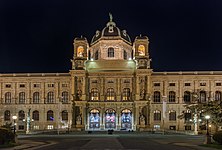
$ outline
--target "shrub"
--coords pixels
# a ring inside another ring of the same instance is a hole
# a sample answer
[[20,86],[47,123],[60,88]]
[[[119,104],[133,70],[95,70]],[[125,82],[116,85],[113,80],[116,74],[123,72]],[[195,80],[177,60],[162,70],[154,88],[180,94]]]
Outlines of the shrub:
[[213,139],[220,144],[222,144],[222,131],[220,131],[216,132],[213,136]]
[[1,145],[10,143],[11,142],[15,142],[15,136],[10,130],[3,128],[1,128],[0,131],[0,143]]

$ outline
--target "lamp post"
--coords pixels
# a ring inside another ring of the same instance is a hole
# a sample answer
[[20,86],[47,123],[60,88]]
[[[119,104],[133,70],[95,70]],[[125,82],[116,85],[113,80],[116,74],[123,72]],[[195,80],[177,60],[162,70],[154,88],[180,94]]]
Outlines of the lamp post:
[[12,115],[12,117],[14,124],[14,135],[16,131],[16,122],[15,122],[17,118],[18,117],[14,115],[13,117]]
[[209,122],[210,116],[208,115],[205,116],[206,122],[206,128],[207,132],[206,135],[205,144],[211,144],[211,137],[209,133]]

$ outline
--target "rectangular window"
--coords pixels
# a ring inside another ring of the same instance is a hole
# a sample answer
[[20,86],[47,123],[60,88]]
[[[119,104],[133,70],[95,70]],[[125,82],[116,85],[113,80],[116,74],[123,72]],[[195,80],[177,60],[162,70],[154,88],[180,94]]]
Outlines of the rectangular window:
[[160,130],[160,125],[154,125],[154,130]]
[[62,84],[62,87],[68,87],[68,84]]
[[7,88],[11,88],[11,84],[6,84],[5,87]]
[[216,86],[221,86],[221,83],[216,83]]
[[191,84],[189,83],[185,83],[185,86],[191,86]]
[[206,86],[206,84],[207,83],[204,82],[200,83],[200,86]]
[[160,86],[160,83],[154,83],[154,86]]
[[18,130],[24,130],[24,125],[19,125],[18,128]]
[[172,130],[176,130],[176,126],[169,126],[169,129]]
[[175,86],[175,83],[169,83],[169,86]]
[[40,84],[33,84],[34,89],[35,88],[39,88],[40,86]]
[[191,130],[191,126],[190,125],[186,125],[185,128],[185,130]]
[[34,130],[39,130],[39,126],[35,125],[33,127]]
[[92,83],[97,83],[97,80],[92,80]]
[[53,129],[53,125],[48,125],[47,128],[48,129],[50,130]]
[[24,88],[25,86],[25,84],[20,84],[19,86],[20,88]]
[[54,87],[54,84],[52,83],[47,85],[49,86],[47,87]]

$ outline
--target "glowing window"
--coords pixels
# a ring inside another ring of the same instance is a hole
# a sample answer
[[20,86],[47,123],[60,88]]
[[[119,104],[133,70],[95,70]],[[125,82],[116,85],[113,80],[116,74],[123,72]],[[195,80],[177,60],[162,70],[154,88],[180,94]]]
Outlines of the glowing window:
[[77,49],[77,57],[83,57],[84,50],[83,46],[79,46]]
[[139,45],[138,50],[139,56],[144,56],[145,54],[145,49],[144,45]]

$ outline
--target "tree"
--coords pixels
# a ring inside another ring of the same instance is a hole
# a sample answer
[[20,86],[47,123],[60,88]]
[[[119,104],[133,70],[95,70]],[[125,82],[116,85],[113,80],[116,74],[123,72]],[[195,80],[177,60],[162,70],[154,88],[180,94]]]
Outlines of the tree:
[[[184,105],[184,106],[186,110],[190,110],[192,114],[191,117],[194,118],[195,118],[196,115],[196,121],[195,119],[194,123],[197,123],[197,118],[200,118],[207,115],[210,115],[211,118],[210,119],[211,123],[215,125],[217,131],[218,129],[218,125],[219,127],[222,123],[222,101],[216,100],[212,100],[214,101],[209,101],[206,103],[193,103]],[[185,112],[182,113],[182,114],[177,117],[180,119],[186,118],[185,117]]]

